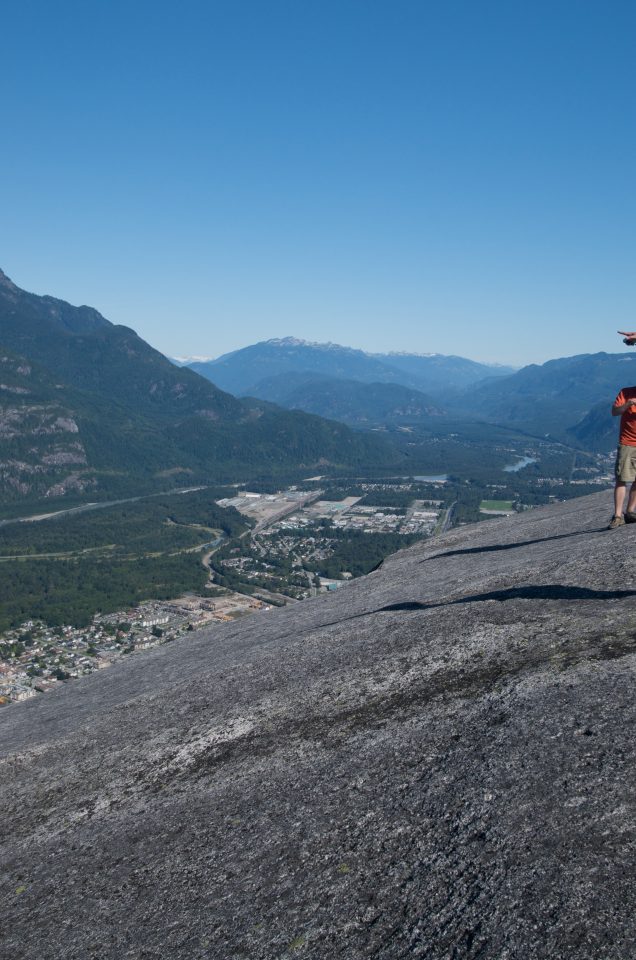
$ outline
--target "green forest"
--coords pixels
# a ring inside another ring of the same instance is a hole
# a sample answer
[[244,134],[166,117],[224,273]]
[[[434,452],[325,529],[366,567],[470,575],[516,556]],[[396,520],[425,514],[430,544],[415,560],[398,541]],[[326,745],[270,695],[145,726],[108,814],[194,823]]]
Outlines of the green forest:
[[170,599],[189,591],[202,591],[207,578],[199,552],[137,559],[133,561],[115,560],[99,560],[93,563],[82,561],[18,561],[0,564],[0,630],[5,630],[31,619],[41,619],[52,627],[69,624],[79,627],[88,625],[95,613],[115,612],[147,599]]
[[336,540],[331,556],[324,559],[305,563],[306,568],[327,578],[338,579],[343,572],[349,572],[355,577],[365,575],[379,565],[385,557],[418,541],[421,537],[414,535],[405,535],[385,533],[373,534],[358,532],[348,532],[333,530],[328,535]]
[[[51,626],[66,624],[85,626],[96,612],[113,612],[147,599],[170,599],[188,591],[202,591],[208,577],[201,563],[202,551],[197,548],[222,536],[232,539],[248,529],[248,523],[235,509],[218,507],[214,499],[229,493],[226,488],[162,496],[31,523],[12,523],[0,529],[0,631],[16,626],[28,619],[41,619]],[[3,557],[33,554],[33,559],[1,561]],[[60,559],[36,559],[37,554],[60,554]]]
[[147,553],[188,547],[203,543],[207,539],[205,530],[220,531],[228,537],[236,536],[248,528],[248,523],[234,508],[220,508],[214,501],[229,494],[228,488],[211,488],[202,491],[147,497],[133,502],[64,515],[37,522],[16,522],[0,527],[0,559],[4,556],[50,553],[64,553],[102,548],[110,548],[125,555]]

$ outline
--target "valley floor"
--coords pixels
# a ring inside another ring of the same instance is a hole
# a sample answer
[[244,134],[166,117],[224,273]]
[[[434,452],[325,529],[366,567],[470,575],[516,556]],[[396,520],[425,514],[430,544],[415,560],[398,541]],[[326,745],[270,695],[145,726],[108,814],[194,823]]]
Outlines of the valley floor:
[[[447,532],[453,524],[523,511],[534,501],[573,495],[607,482],[603,458],[581,469],[584,479],[575,478],[573,461],[556,460],[568,473],[567,479],[539,474],[529,480],[524,468],[540,460],[526,455],[520,472],[493,472],[491,480],[465,482],[445,476],[407,478],[313,478],[280,491],[270,487],[252,491],[239,484],[231,488],[200,487],[36,516],[36,522],[10,521],[0,528],[4,629],[0,637],[0,705],[25,699],[109,665],[133,652],[175,640],[208,618],[222,620],[235,605],[242,613],[283,604],[335,589],[378,566],[388,555],[417,541]],[[157,623],[144,628],[150,601]]]

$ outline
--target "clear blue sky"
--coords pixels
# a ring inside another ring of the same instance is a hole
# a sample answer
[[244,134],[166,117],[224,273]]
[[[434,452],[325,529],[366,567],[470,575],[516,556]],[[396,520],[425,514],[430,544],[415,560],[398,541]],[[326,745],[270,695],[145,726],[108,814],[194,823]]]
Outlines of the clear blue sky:
[[437,351],[518,364],[587,351],[624,349],[614,329],[635,327],[636,259],[636,4],[631,0],[244,0],[121,3],[117,0],[22,0],[3,8],[0,266],[22,287],[98,307],[111,321],[129,325],[167,354],[216,355],[261,339],[288,334],[375,350]]

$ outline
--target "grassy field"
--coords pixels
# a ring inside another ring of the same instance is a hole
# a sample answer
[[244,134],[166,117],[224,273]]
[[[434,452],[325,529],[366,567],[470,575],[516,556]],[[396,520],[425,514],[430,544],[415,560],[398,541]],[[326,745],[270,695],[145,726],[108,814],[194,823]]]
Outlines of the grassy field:
[[513,510],[513,501],[507,500],[482,500],[480,506],[480,510],[486,510],[509,511]]

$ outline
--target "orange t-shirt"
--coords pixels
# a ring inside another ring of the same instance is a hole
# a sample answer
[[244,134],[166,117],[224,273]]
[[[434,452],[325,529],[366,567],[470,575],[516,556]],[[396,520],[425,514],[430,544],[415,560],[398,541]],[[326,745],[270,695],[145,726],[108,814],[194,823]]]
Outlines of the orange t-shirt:
[[[623,445],[636,446],[636,405],[622,413],[620,423],[619,443]],[[636,387],[628,387],[622,389],[617,396],[614,402],[614,406],[620,406],[629,400],[634,399],[636,404]]]

